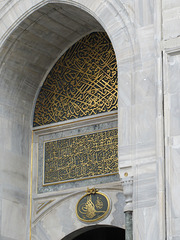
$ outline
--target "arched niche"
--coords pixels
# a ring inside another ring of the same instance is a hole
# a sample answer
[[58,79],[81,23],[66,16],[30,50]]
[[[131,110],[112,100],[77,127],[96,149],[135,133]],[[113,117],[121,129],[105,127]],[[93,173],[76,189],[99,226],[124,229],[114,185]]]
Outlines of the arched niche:
[[[94,32],[87,35],[78,41],[61,56],[49,73],[39,93],[36,104],[34,114],[34,130],[39,142],[38,147],[38,163],[38,192],[43,192],[48,189],[53,191],[53,185],[62,184],[68,185],[70,188],[74,188],[73,182],[79,181],[75,187],[86,186],[81,182],[86,178],[86,184],[92,184],[95,180],[87,181],[91,178],[104,177],[103,183],[110,181],[114,181],[112,175],[116,175],[115,180],[120,180],[117,176],[118,172],[118,142],[117,119],[117,66],[115,54],[110,40],[105,32]],[[55,187],[55,189],[61,189],[61,185]],[[95,179],[97,184],[101,180]]]
[[[38,93],[44,81],[44,78],[57,60],[66,50],[73,43],[88,33],[95,31],[102,31],[102,26],[109,35],[115,51],[117,59],[119,74],[118,78],[121,79],[119,86],[119,106],[125,107],[131,105],[131,85],[132,77],[129,73],[132,69],[133,47],[131,36],[132,31],[130,17],[121,3],[108,1],[102,3],[99,0],[95,5],[93,0],[86,3],[79,1],[74,1],[70,4],[65,1],[27,1],[19,1],[18,3],[7,8],[4,12],[1,24],[6,23],[6,27],[3,27],[1,42],[2,46],[1,51],[1,104],[2,108],[1,121],[1,129],[2,135],[7,137],[1,141],[1,152],[3,156],[2,167],[2,185],[3,193],[1,197],[3,204],[3,211],[0,215],[5,217],[10,208],[13,216],[9,226],[11,231],[4,229],[1,235],[10,238],[24,239],[26,235],[31,235],[32,217],[31,213],[32,207],[32,193],[36,193],[37,187],[31,183],[36,182],[35,174],[32,173],[36,171],[37,166],[31,165],[33,152],[31,147],[32,132],[32,122],[34,107]],[[62,16],[61,11],[66,12],[70,17],[68,23],[74,18],[78,17],[81,28],[69,35],[68,39],[58,35],[53,31],[62,31],[68,34],[69,30],[69,26],[63,26],[58,22],[58,18],[54,14],[58,12],[58,16]],[[120,132],[120,145],[127,144],[127,138]],[[129,127],[125,126],[125,135],[128,136],[129,132]],[[36,143],[37,139],[34,135],[32,145]],[[125,84],[130,81],[130,87]],[[26,225],[27,227],[29,233],[26,233]],[[51,15],[51,21],[49,21],[49,15]]]

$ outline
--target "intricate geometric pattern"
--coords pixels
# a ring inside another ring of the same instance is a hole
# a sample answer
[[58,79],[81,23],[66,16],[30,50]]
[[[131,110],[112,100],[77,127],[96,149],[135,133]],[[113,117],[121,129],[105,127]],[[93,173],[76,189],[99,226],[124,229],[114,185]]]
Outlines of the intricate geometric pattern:
[[106,33],[101,32],[99,33],[92,33],[83,38],[72,46],[57,62],[49,73],[39,94],[36,105],[34,115],[34,121],[33,125],[34,127],[80,117],[92,115],[99,113],[112,111],[117,109],[117,67],[115,55],[112,45]]
[[66,181],[71,180],[79,180],[87,178],[99,176],[116,173],[118,172],[118,162],[117,151],[118,142],[117,129],[111,130],[84,135],[65,139],[48,142],[45,143],[45,156],[44,163],[45,161],[44,176],[44,184]]

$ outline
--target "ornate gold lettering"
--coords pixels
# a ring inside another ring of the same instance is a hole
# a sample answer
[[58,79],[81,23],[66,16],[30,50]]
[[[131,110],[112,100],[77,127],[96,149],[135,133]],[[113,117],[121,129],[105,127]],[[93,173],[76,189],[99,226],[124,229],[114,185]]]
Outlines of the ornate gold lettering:
[[79,136],[48,142],[45,143],[44,184],[48,184],[50,183],[81,179],[100,176],[109,174],[118,173],[118,167],[117,148],[118,144],[117,133],[117,129],[112,130],[98,132],[86,135]]
[[34,115],[34,121],[33,125],[34,127],[80,117],[92,115],[99,113],[108,112],[117,109],[117,67],[115,55],[112,45],[106,33],[100,32],[88,35],[76,43],[69,49],[66,52],[56,63],[48,75],[39,94],[36,104]]

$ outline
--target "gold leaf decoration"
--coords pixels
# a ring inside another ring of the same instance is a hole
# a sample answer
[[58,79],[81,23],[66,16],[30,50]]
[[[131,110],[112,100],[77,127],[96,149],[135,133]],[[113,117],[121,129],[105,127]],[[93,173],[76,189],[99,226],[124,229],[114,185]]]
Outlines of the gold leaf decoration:
[[45,143],[45,156],[44,181],[44,185],[55,183],[59,183],[67,181],[73,181],[86,179],[96,177],[100,177],[104,175],[108,175],[117,174],[118,170],[118,159],[117,155],[118,151],[117,147],[118,139],[117,129],[112,129],[114,130],[110,130],[79,136],[48,142]]
[[86,36],[77,42],[70,48],[65,53],[56,63],[48,75],[42,87],[37,100],[34,113],[34,119],[33,126],[35,127],[67,120],[96,114],[105,112],[109,112],[117,109],[117,67],[115,55],[112,45],[106,33],[102,32],[95,32]]

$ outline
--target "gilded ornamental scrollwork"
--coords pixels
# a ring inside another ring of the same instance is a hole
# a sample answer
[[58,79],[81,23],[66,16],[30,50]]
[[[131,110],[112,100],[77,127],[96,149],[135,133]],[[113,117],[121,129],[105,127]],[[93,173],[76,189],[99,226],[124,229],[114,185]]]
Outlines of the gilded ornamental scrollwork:
[[117,129],[113,129],[111,130],[103,131],[85,135],[72,137],[64,139],[57,140],[44,143],[44,185],[55,183],[59,183],[67,181],[73,181],[86,179],[99,176],[117,174],[118,170],[118,159],[117,154],[118,140]]
[[84,37],[67,50],[63,56],[58,60],[48,75],[42,87],[37,100],[34,113],[34,119],[33,126],[35,127],[67,120],[96,114],[110,111],[117,110],[117,67],[115,54],[111,43],[106,33],[100,32],[99,33],[95,32]]
[[81,197],[76,206],[76,214],[79,220],[80,220],[84,222],[95,222],[100,220],[106,217],[108,214],[110,210],[110,200],[104,193],[98,192],[98,190],[94,188],[92,189],[88,189],[86,194],[85,195]]

